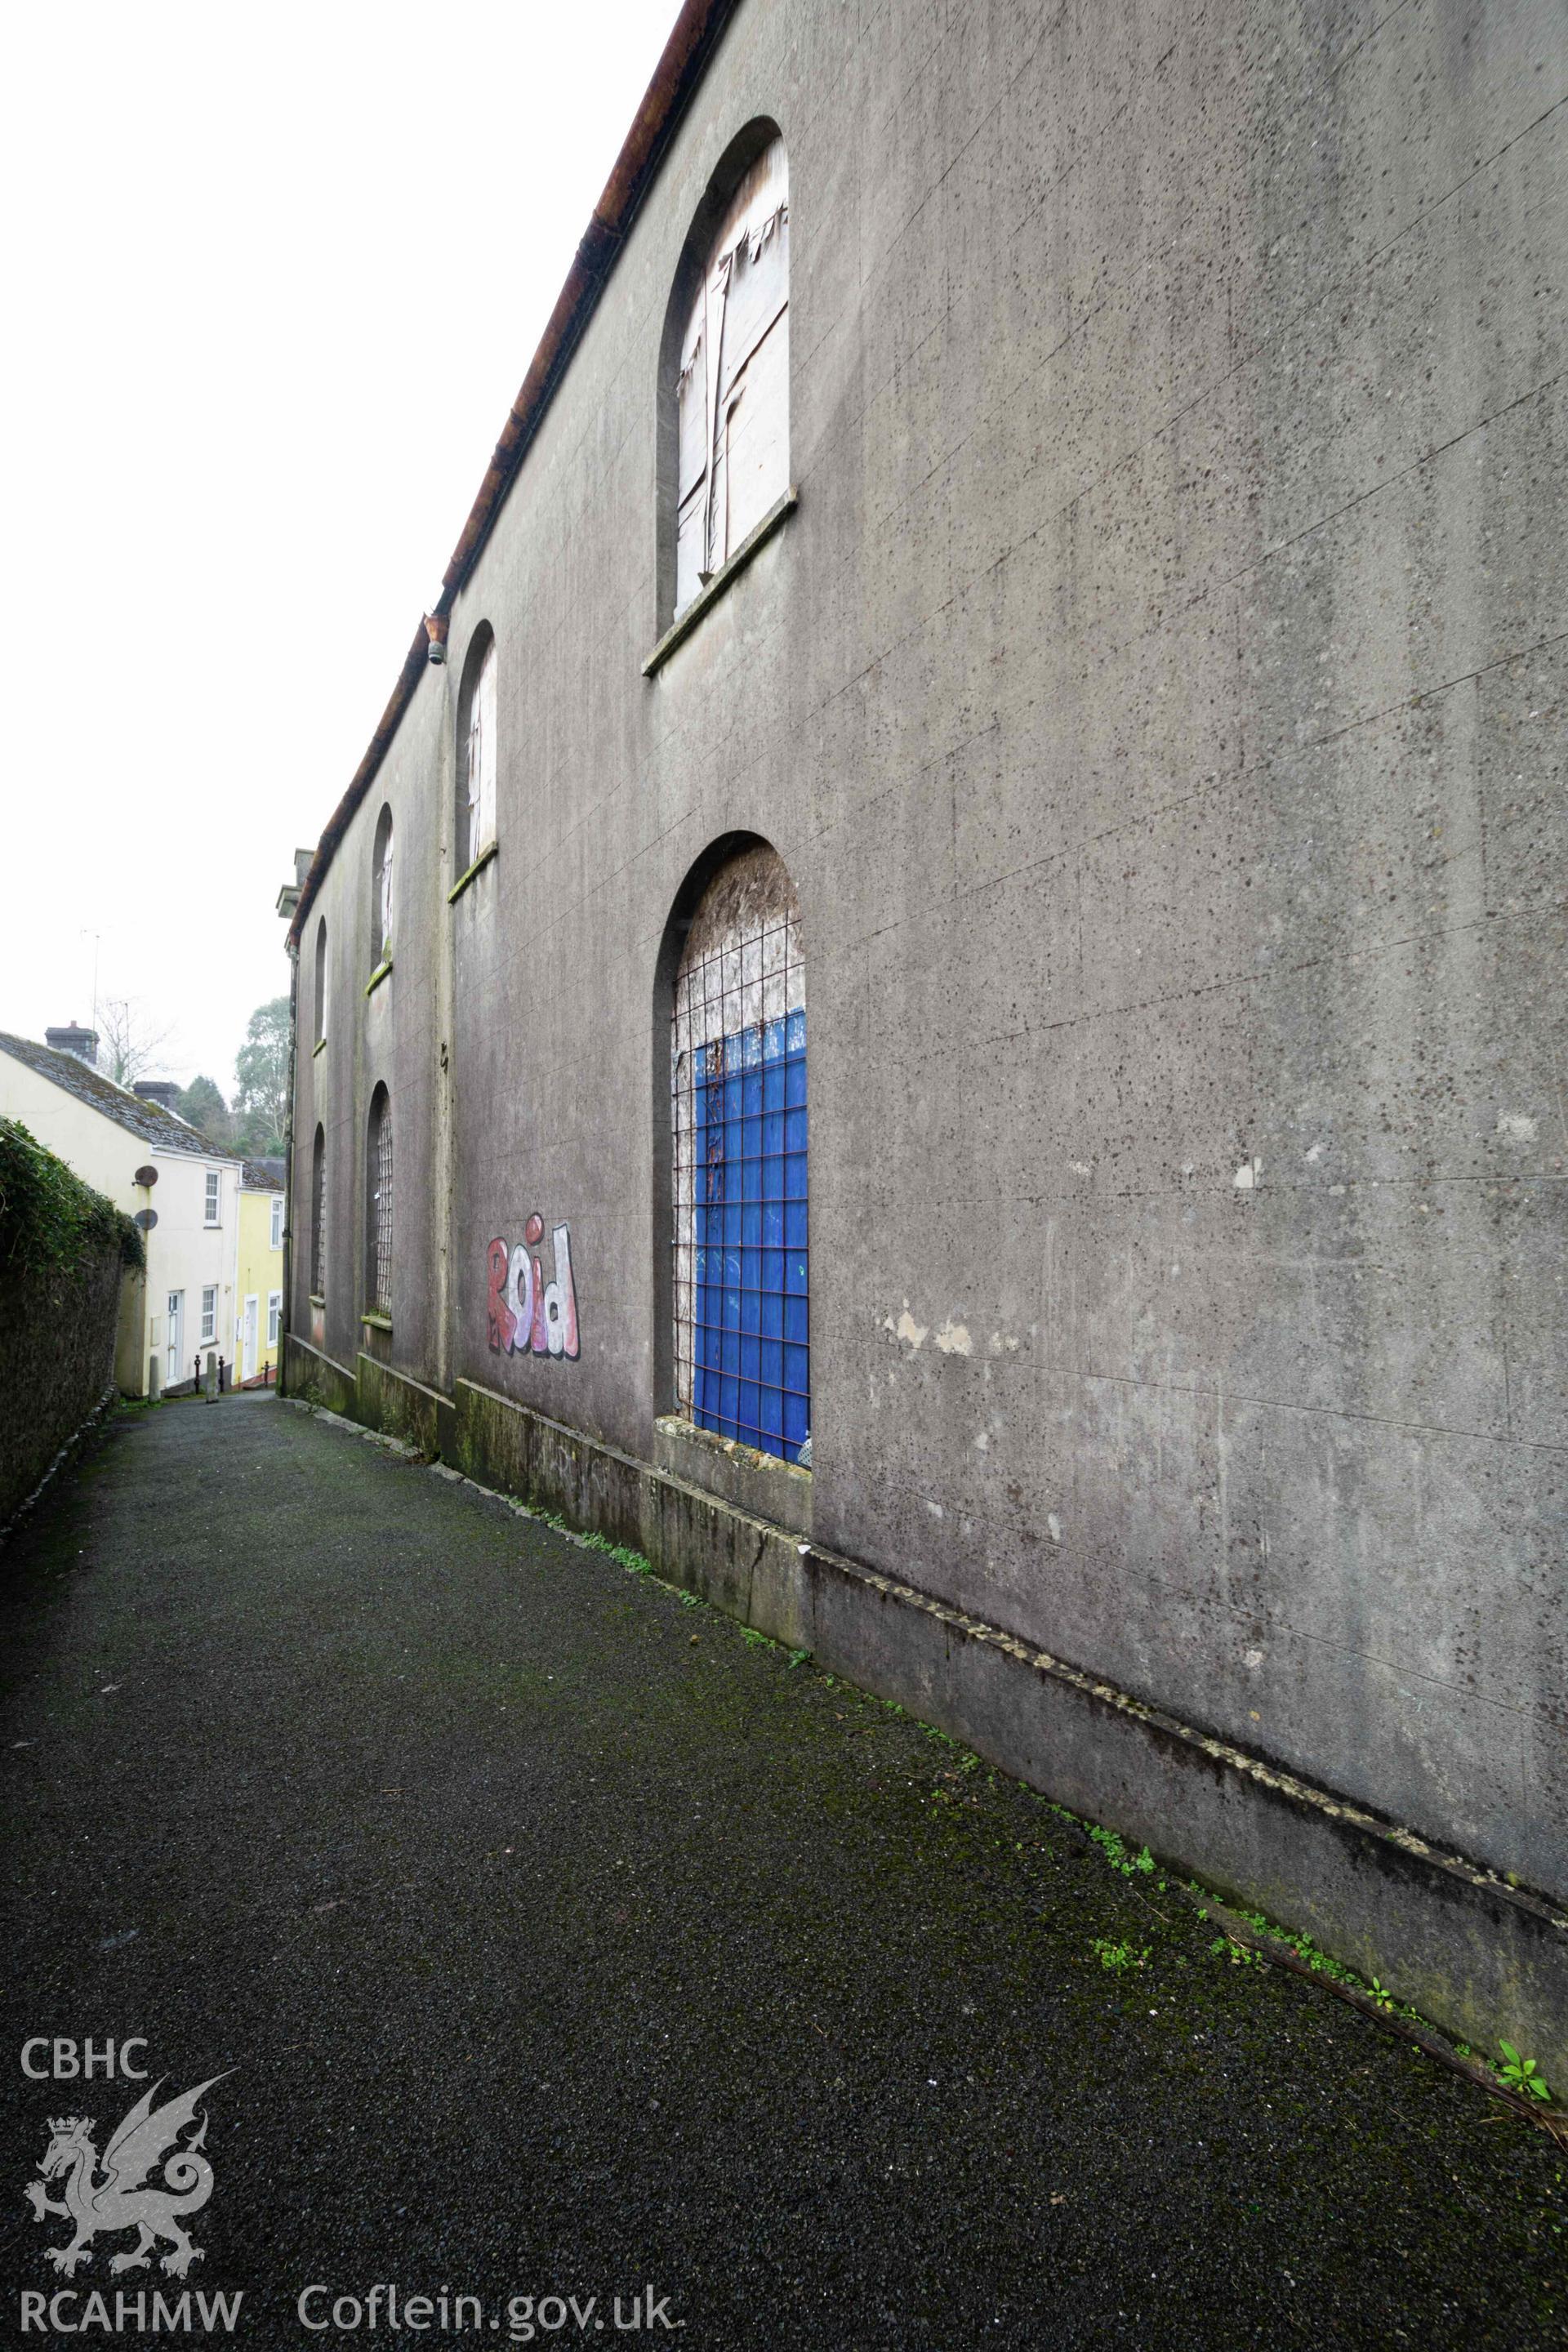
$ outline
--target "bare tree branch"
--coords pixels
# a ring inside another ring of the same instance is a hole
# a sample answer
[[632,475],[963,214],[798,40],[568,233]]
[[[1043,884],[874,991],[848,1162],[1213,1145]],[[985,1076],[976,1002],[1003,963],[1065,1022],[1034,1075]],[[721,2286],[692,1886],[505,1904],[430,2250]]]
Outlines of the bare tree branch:
[[153,1067],[174,1033],[172,1024],[157,1027],[138,1001],[125,998],[100,1003],[97,1017],[100,1068],[121,1085],[129,1086]]

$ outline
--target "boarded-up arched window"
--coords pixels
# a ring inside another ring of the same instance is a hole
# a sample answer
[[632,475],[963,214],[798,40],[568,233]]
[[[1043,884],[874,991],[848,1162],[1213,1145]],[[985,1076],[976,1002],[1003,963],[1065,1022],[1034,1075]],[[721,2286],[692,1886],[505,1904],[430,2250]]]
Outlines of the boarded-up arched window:
[[742,175],[710,241],[681,333],[679,350],[675,613],[684,609],[789,487],[788,371],[789,221],[787,155],[782,137],[774,134]]
[[496,839],[497,715],[497,663],[495,639],[486,631],[470,657],[459,773],[458,841],[458,860],[459,874],[466,872]]
[[393,821],[390,807],[384,806],[377,824],[373,856],[372,898],[372,964],[378,967],[391,956],[394,904],[393,888]]
[[316,941],[314,982],[314,1042],[321,1042],[326,1036],[327,996],[327,927],[324,916],[319,920]]
[[805,977],[797,898],[786,868],[773,848],[758,843],[727,860],[710,879],[694,911],[674,981],[671,1040],[674,1351],[677,1408],[698,1426],[795,1462],[811,1431]]
[[324,1297],[326,1254],[326,1191],[327,1172],[324,1129],[318,1123],[312,1147],[310,1229],[310,1288],[315,1297]]
[[378,1084],[372,1097],[367,1137],[366,1259],[366,1312],[391,1316],[393,1260],[393,1129],[388,1091],[384,1084]]

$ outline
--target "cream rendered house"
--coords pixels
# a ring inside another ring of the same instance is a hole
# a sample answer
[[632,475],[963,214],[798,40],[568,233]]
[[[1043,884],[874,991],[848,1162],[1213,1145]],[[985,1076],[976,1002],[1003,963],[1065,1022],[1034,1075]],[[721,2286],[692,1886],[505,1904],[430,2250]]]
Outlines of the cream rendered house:
[[115,1380],[126,1395],[145,1395],[154,1355],[163,1389],[189,1384],[209,1348],[232,1360],[236,1330],[241,1160],[214,1145],[172,1111],[123,1087],[97,1069],[90,1057],[98,1043],[91,1031],[74,1028],[48,1033],[69,1045],[63,1049],[0,1032],[0,1114],[19,1121],[83,1179],[142,1224],[148,1259],[145,1277],[128,1278],[122,1289]]

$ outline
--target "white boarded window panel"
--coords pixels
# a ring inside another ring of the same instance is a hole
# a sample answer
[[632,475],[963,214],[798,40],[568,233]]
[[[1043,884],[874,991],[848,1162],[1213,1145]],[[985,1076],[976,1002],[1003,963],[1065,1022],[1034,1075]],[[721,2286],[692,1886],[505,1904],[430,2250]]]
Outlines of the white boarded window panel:
[[683,335],[678,391],[679,453],[677,485],[677,613],[685,607],[788,487],[788,164],[782,140],[774,142],[746,174],[719,231]]
[[496,836],[497,676],[496,649],[493,641],[484,655],[470,702],[467,755],[467,835],[465,845],[465,866],[469,866]]
[[393,871],[394,829],[390,810],[384,809],[377,827],[373,851],[373,889],[372,894],[373,963],[379,965],[390,954],[393,931],[394,900]]

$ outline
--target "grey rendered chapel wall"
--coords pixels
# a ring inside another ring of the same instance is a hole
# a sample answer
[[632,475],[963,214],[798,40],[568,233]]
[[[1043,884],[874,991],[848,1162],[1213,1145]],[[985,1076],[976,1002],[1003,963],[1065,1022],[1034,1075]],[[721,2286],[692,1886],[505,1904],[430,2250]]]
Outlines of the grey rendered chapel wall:
[[[329,1135],[331,1266],[322,1317],[298,1286],[292,1329],[351,1372],[362,1349],[446,1398],[468,1381],[643,1465],[668,1462],[656,1156],[668,1058],[657,980],[668,920],[692,867],[722,835],[762,836],[786,860],[801,902],[810,1032],[814,1538],[1279,1769],[1561,1899],[1568,1897],[1563,1537],[1568,1383],[1563,1241],[1563,865],[1565,47],[1548,3],[1195,6],[745,0],[722,40],[451,619],[449,664],[429,670],[303,926],[307,970],[323,912],[331,952],[327,1047],[300,1054],[295,1232],[308,1232],[309,1138]],[[792,516],[656,675],[656,365],[687,226],[729,141],[757,116],[783,130],[791,175]],[[577,1361],[495,1354],[486,1343],[487,1244],[568,1223],[583,1339]],[[466,648],[482,624],[499,643],[499,854],[454,902],[455,735]],[[362,1328],[365,1118],[378,1078],[394,1102],[397,1222],[393,1331]],[[384,801],[395,819],[394,971],[369,996],[371,842]],[[1093,1810],[1095,1769],[1074,1746],[1074,1790]]]

